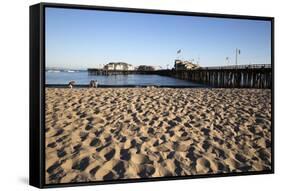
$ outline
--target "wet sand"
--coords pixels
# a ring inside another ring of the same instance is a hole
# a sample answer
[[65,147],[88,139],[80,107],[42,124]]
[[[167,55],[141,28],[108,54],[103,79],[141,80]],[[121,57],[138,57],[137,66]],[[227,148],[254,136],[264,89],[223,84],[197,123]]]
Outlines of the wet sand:
[[270,170],[271,166],[271,90],[243,89],[198,89],[140,88],[104,88],[92,89],[86,88],[80,89],[46,88],[46,183],[60,183],[94,181],[116,179],[144,178],[151,177],[175,176],[252,171]]

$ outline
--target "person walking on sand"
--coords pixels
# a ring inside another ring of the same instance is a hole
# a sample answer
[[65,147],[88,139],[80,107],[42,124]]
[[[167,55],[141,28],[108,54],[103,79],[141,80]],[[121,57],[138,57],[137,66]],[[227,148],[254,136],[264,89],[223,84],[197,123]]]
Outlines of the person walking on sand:
[[68,87],[71,89],[72,89],[75,83],[75,81],[71,81],[68,83]]
[[90,87],[95,88],[99,87],[98,86],[98,84],[97,80],[91,80],[90,83]]

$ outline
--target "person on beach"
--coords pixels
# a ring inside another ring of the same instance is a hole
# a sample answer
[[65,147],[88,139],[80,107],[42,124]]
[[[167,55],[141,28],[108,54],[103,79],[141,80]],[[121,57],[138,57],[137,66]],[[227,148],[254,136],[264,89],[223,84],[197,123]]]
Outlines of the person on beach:
[[98,83],[97,80],[91,80],[90,83],[90,87],[97,88],[98,87]]
[[71,81],[68,83],[68,87],[72,89],[75,83],[75,81]]

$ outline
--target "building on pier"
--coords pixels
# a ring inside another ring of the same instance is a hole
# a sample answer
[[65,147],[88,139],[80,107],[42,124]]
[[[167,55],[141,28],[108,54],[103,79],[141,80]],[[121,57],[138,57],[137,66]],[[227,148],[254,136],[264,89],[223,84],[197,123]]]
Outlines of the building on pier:
[[140,71],[153,71],[156,69],[152,66],[145,65],[142,65],[138,66],[137,70]]
[[111,71],[109,70],[118,71],[131,71],[136,69],[130,64],[128,64],[124,62],[111,62],[109,63],[104,66],[104,70],[108,70]]
[[201,67],[197,64],[195,64],[189,61],[181,60],[175,60],[174,69],[177,70],[191,70],[200,68]]

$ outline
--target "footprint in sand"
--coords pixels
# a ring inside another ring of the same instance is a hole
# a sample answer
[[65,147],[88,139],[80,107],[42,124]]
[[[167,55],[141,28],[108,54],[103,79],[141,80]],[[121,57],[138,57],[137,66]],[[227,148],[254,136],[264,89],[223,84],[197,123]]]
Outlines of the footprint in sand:
[[97,166],[95,167],[89,171],[92,176],[95,176],[96,172],[100,169],[100,166]]
[[54,183],[59,183],[64,176],[66,176],[66,174],[63,169],[61,169],[55,173],[50,175],[48,179],[50,179],[48,180]]
[[82,149],[82,145],[80,144],[78,144],[73,147],[73,151],[72,154],[74,155],[78,155]]
[[93,147],[97,147],[100,146],[101,142],[98,138],[94,138],[90,143],[89,145]]
[[205,151],[206,153],[208,150],[211,146],[210,142],[208,141],[204,141],[202,145],[202,147]]
[[153,166],[149,165],[142,165],[140,168],[140,170],[138,174],[141,178],[145,178],[150,177],[155,173],[155,168]]
[[89,134],[88,132],[82,132],[84,131],[80,132],[80,138],[82,142],[86,140]]
[[90,122],[86,125],[85,130],[87,130],[88,131],[94,127],[92,123],[93,122]]
[[116,149],[113,149],[106,154],[104,156],[107,161],[111,160],[114,156],[116,151],[114,150]]
[[135,164],[149,164],[153,163],[153,162],[149,160],[148,156],[147,156],[143,154],[132,154],[131,156],[131,160],[129,160]]
[[123,178],[126,171],[125,164],[123,161],[119,161],[113,168],[114,171],[118,174],[119,178]]
[[129,149],[121,149],[120,152],[120,158],[123,160],[129,161],[131,159],[131,155],[129,151]]
[[79,171],[83,171],[88,167],[90,160],[90,158],[88,157],[87,157],[83,158],[83,159],[79,161],[74,163],[72,167],[72,169],[79,170]]
[[[116,177],[112,171],[104,167],[100,167],[100,168],[90,170],[92,171],[92,174],[94,174],[95,179],[100,180],[112,180],[116,178]],[[96,172],[93,171],[95,170]]]
[[55,163],[48,168],[47,167],[47,172],[50,174],[52,174],[59,166],[60,168],[60,164],[57,160]]
[[106,121],[102,118],[98,116],[92,116],[94,117],[89,117],[85,119],[90,123],[87,123],[91,126],[94,124],[95,125],[99,124],[97,125],[103,125],[105,122]]
[[209,160],[206,159],[202,157],[202,158],[197,159],[196,164],[196,171],[199,173],[207,173],[210,169],[211,164],[210,164]]
[[210,130],[211,129],[206,128],[202,128],[201,130],[205,136],[209,136]]
[[181,163],[177,160],[175,158],[174,162],[175,168],[175,172],[179,177],[181,175],[182,171]]
[[62,134],[64,131],[63,129],[58,129],[54,135],[52,136],[55,137],[56,137]]
[[152,134],[156,131],[152,128],[148,128],[147,132],[148,134]]
[[120,142],[122,143],[126,142],[127,138],[125,136],[120,138]]
[[56,142],[51,142],[53,143],[49,143],[47,146],[47,147],[54,148],[57,146]]
[[64,157],[67,153],[66,152],[64,149],[64,148],[57,150],[57,156],[60,158]]
[[111,172],[107,173],[104,177],[103,175],[103,180],[111,180],[116,179],[116,178],[113,172],[109,171]]

